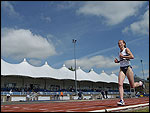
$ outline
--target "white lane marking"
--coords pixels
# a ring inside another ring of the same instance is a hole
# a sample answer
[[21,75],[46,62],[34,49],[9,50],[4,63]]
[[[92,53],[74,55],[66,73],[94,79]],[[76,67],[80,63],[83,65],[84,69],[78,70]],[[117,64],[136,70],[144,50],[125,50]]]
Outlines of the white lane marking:
[[13,110],[5,110],[2,112],[11,112],[15,110]]
[[128,106],[120,107],[108,109],[97,110],[89,111],[90,112],[105,112],[108,111],[106,112],[111,111],[118,110],[131,108],[143,106],[146,106],[150,104],[148,103],[144,104],[141,104]]
[[21,108],[19,107],[11,107],[14,108]]
[[37,109],[40,110],[48,110],[46,109]]

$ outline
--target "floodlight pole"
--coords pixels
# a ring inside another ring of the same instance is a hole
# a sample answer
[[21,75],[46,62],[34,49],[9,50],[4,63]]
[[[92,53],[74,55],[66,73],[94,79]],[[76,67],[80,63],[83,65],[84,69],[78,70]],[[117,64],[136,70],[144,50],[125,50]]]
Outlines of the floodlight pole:
[[77,96],[77,80],[76,67],[76,58],[75,49],[75,45],[77,40],[73,39],[72,41],[74,44],[74,56],[75,68],[75,90]]
[[144,80],[144,73],[142,60],[141,61],[142,68],[143,76],[143,82]]

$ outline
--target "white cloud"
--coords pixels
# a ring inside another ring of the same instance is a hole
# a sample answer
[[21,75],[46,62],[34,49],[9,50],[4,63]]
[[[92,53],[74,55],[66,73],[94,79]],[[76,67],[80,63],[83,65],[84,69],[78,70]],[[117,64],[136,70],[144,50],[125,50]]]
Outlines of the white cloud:
[[[80,59],[77,59],[77,67],[81,67],[83,69],[90,69],[94,67],[99,68],[105,67],[106,68],[110,68],[118,66],[119,65],[114,63],[114,59],[107,57],[102,56],[98,55],[100,56],[94,56],[89,58],[85,57]],[[67,67],[72,67],[70,66],[74,67],[74,58],[73,60],[69,60],[65,62],[65,63]]]
[[80,3],[79,1],[74,1],[76,2],[72,1],[61,1],[60,3],[59,1],[56,7],[58,10],[65,10],[76,7],[81,4]]
[[43,61],[35,59],[31,59],[27,61],[32,65],[36,66],[40,66],[42,62]]
[[16,12],[13,6],[10,2],[6,1],[2,1],[1,6],[4,11],[10,16],[15,16],[13,17],[17,16],[18,18],[19,15],[20,14]]
[[48,16],[44,16],[42,13],[41,17],[41,21],[42,20],[49,23],[53,20]]
[[126,33],[127,33],[131,31],[132,33],[138,35],[136,34],[140,34],[149,35],[149,7],[148,9],[144,14],[141,19],[141,20],[135,22],[128,26],[129,27],[123,28],[125,29],[121,32]]
[[120,23],[125,20],[125,19],[129,17],[137,14],[138,13],[138,9],[146,2],[138,1],[96,1],[92,2],[94,1],[90,1],[88,2],[87,2],[81,7],[77,10],[77,13],[80,14],[88,15],[92,15],[100,17],[104,17],[106,24],[111,25],[115,25]]
[[54,47],[52,42],[51,41],[47,41],[46,39],[39,35],[33,34],[30,30],[20,29],[15,29],[3,28],[2,30],[1,49],[3,58],[4,57],[8,57],[16,59],[29,58],[34,58],[41,59],[46,58],[50,56],[56,55],[55,47]]
[[111,71],[116,74],[118,77],[118,74],[120,70],[120,68],[116,69]]
[[51,34],[47,34],[47,36],[46,36],[48,40],[51,40],[55,46],[56,48],[57,46],[60,47],[60,45],[64,44],[62,42],[62,40],[58,39],[58,38]]
[[135,65],[133,65],[132,68],[135,69],[139,68],[139,66]]
[[[145,70],[144,71],[144,79],[147,79],[149,76],[149,69]],[[141,73],[141,77],[143,78],[143,71],[139,72]]]
[[[144,70],[144,74],[149,74],[149,68],[148,70]],[[143,74],[143,71],[139,72]]]

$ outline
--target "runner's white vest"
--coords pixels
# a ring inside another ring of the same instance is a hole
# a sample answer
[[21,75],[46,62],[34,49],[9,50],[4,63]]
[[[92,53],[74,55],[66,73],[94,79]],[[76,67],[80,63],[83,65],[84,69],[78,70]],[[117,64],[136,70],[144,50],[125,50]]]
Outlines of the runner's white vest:
[[[120,62],[120,67],[123,67],[131,65],[130,64],[130,60],[125,58],[120,58],[119,56]],[[125,49],[121,52],[124,56],[128,56],[128,54],[126,52],[126,48],[123,48]]]

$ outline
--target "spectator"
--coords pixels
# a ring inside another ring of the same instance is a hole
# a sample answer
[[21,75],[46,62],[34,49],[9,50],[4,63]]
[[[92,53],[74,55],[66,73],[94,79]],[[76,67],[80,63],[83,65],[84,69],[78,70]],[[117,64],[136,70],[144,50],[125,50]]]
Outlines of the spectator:
[[10,94],[8,92],[6,95],[6,101],[10,101]]
[[106,99],[108,98],[107,94],[108,96],[108,91],[106,89],[105,91]]
[[7,97],[6,101],[11,101],[12,90],[12,88],[6,96]]
[[29,92],[27,92],[26,101],[30,101],[31,99]]
[[81,89],[78,93],[78,99],[81,100],[82,98],[82,93]]
[[103,100],[104,99],[105,99],[104,93],[103,89],[101,92]]
[[56,96],[57,100],[60,100],[59,93],[60,92],[56,92]]
[[62,98],[63,101],[63,94],[62,90],[60,94]]

